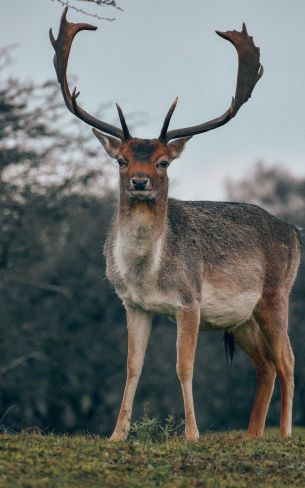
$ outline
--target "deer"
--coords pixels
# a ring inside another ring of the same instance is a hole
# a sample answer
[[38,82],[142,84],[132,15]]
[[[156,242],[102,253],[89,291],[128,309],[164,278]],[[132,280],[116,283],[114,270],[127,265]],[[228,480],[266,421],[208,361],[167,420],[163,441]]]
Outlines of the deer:
[[235,343],[244,351],[256,369],[257,385],[247,435],[252,438],[262,437],[276,377],[280,380],[281,393],[280,436],[291,436],[294,381],[294,357],[288,334],[288,318],[289,296],[299,267],[301,238],[298,228],[277,218],[258,206],[246,203],[201,201],[182,201],[168,197],[168,170],[173,161],[180,156],[187,142],[194,136],[220,127],[233,119],[243,104],[249,99],[256,84],[263,74],[259,51],[244,24],[241,31],[215,32],[235,47],[238,57],[238,69],[235,95],[227,111],[218,118],[190,127],[168,130],[177,102],[176,98],[166,115],[158,138],[143,139],[132,137],[121,108],[116,104],[121,128],[112,125],[96,118],[80,107],[77,101],[79,94],[75,87],[71,94],[67,80],[67,68],[70,50],[74,37],[79,31],[97,29],[90,24],[67,22],[67,7],[62,14],[57,40],[50,29],[50,39],[55,51],[54,64],[64,100],[69,111],[90,126],[109,157],[117,161],[119,168],[119,191],[118,208],[110,228],[104,249],[106,260],[106,274],[126,309],[128,340],[127,375],[124,393],[116,425],[110,441],[125,441],[129,433],[134,399],[143,364],[154,314],[161,314],[175,322],[177,329],[177,355],[176,370],[181,385],[185,414],[185,436],[188,441],[197,441],[199,437],[194,408],[192,385],[197,338],[200,331],[213,330],[224,332],[228,349],[232,356]]

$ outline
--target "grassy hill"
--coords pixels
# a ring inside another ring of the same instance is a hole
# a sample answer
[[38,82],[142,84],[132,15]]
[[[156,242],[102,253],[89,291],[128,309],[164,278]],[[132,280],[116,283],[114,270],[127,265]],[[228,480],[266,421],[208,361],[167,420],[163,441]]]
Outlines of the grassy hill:
[[105,438],[90,436],[71,436],[45,435],[29,433],[0,435],[0,488],[50,488],[141,487],[159,487],[167,488],[192,487],[211,488],[232,487],[260,488],[305,487],[305,430],[296,429],[293,437],[285,440],[278,439],[271,431],[263,440],[249,441],[242,432],[219,433],[209,433],[203,436],[198,443],[189,444],[179,437],[172,438],[162,442],[142,441],[133,440],[125,443],[112,444]]

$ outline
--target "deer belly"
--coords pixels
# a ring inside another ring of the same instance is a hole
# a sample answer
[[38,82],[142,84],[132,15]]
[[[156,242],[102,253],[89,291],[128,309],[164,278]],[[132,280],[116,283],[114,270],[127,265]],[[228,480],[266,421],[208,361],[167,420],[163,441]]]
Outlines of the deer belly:
[[201,307],[201,319],[200,328],[205,329],[224,328],[238,325],[246,321],[250,318],[257,303],[261,296],[261,290],[237,291],[226,289],[217,288],[208,283],[203,284]]

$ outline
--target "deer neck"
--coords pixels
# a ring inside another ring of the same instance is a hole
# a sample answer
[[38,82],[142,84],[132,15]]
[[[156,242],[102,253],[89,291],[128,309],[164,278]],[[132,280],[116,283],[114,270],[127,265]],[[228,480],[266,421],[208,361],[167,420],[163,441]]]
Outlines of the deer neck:
[[143,278],[150,279],[156,274],[159,267],[166,229],[167,217],[167,199],[150,201],[140,201],[128,199],[121,195],[119,208],[117,234],[115,248],[115,258],[118,270],[122,276],[128,277],[128,280],[143,282]]

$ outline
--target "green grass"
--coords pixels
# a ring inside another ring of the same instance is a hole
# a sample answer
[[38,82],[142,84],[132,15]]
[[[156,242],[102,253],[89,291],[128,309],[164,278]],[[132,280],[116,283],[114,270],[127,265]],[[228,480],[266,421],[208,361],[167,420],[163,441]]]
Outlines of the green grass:
[[[0,434],[0,488],[30,488],[115,487],[142,488],[159,487],[170,488],[189,487],[214,488],[228,487],[235,488],[244,487],[248,488],[269,487],[275,488],[286,487],[305,487],[305,430],[295,429],[294,437],[284,440],[278,439],[271,431],[264,440],[249,441],[243,432],[217,433],[207,433],[198,442],[191,445],[168,428],[159,430],[158,436],[164,441],[155,441],[146,433],[144,438],[140,431],[148,427],[137,424],[131,441],[112,445],[106,438],[87,436],[66,436],[31,434]],[[142,436],[142,442],[136,439]]]

